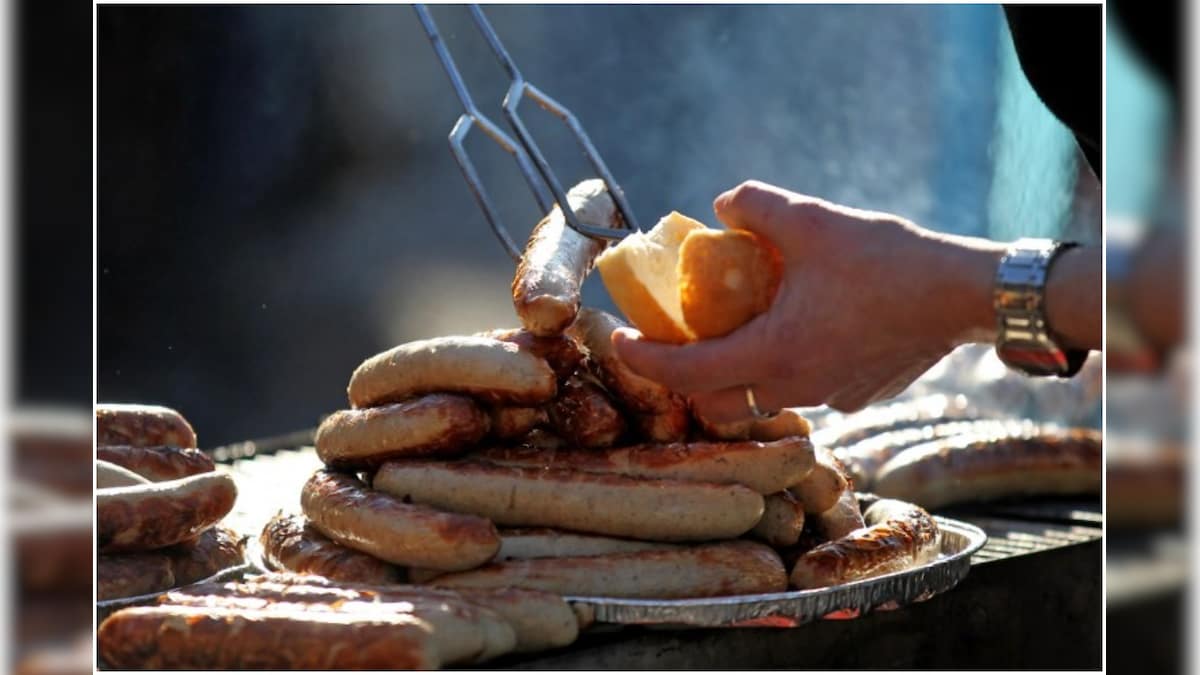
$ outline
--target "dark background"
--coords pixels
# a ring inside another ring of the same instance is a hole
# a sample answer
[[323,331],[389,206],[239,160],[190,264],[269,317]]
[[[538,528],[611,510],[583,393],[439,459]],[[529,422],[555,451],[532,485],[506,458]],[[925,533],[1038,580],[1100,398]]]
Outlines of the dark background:
[[[203,447],[302,428],[344,404],[348,375],[362,359],[405,340],[516,324],[509,295],[513,264],[493,240],[450,155],[445,137],[461,110],[409,6],[103,7],[98,9],[98,398],[175,406],[194,422]],[[936,229],[995,237],[1060,232],[1080,217],[1075,141],[1036,98],[1017,67],[1002,13],[996,6],[496,6],[485,9],[528,79],[577,112],[646,227],[674,208],[713,224],[711,198],[750,177],[865,208],[891,210]],[[481,106],[496,117],[507,80],[460,6],[432,9]],[[522,240],[539,215],[508,156],[477,137],[469,145],[515,236]],[[526,102],[525,115],[567,184],[586,177],[585,164],[558,122]],[[601,285],[592,279],[585,290],[585,303],[609,306]]]

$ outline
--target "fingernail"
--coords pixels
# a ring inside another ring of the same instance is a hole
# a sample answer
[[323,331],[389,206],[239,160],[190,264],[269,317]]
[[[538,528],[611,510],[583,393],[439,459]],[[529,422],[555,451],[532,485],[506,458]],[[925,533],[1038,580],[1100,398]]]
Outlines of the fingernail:
[[611,338],[614,344],[626,341],[635,341],[639,340],[641,336],[640,332],[633,328],[627,327],[622,327],[615,330]]
[[713,203],[714,211],[719,212],[725,209],[730,199],[732,198],[733,190],[727,190],[716,197]]

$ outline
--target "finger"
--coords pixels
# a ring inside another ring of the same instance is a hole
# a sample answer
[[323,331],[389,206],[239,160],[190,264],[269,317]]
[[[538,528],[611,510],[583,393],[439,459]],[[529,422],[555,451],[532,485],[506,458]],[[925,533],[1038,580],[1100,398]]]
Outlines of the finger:
[[[754,413],[749,404],[745,386],[737,386],[716,391],[694,394],[689,398],[693,411],[705,420],[717,424],[740,421],[753,417]],[[772,384],[758,384],[752,386],[757,407],[761,414],[770,415],[790,405],[803,405],[785,401]]]
[[668,344],[647,340],[636,330],[625,328],[617,329],[612,337],[618,357],[636,373],[683,394],[719,390],[745,382],[759,380],[765,368],[761,350],[752,347],[759,332],[763,314],[726,336],[683,345]]
[[803,242],[805,226],[820,217],[820,211],[825,202],[758,181],[747,181],[717,197],[714,203],[714,213],[727,227],[750,231],[763,236],[777,246],[785,255],[799,250]]

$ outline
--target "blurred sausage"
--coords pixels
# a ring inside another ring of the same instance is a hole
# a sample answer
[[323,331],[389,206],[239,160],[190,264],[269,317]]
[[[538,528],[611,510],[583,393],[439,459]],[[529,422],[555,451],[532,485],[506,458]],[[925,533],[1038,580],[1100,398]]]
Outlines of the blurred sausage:
[[146,484],[152,482],[138,474],[116,464],[102,460],[95,460],[96,478],[96,489],[102,489],[116,487],[124,487],[133,485]]
[[127,445],[136,447],[169,446],[185,448],[197,448],[197,437],[189,422],[177,411],[163,406],[133,404],[97,403],[95,408],[96,422],[96,442],[97,446],[114,445]]
[[777,548],[795,545],[798,541],[802,532],[805,520],[804,507],[789,491],[785,490],[765,497],[764,513],[751,532],[756,537]]
[[98,550],[102,553],[125,551],[153,550],[192,539],[219,521],[231,511],[237,496],[237,488],[232,478],[226,473],[213,472],[171,481],[118,488],[98,490],[96,495],[97,533]]
[[200,450],[190,447],[158,446],[150,447],[116,446],[97,446],[96,451],[97,459],[115,464],[155,482],[168,481],[215,471],[215,464],[209,455]]
[[169,606],[123,608],[100,624],[96,638],[99,656],[109,668],[159,670],[261,669],[266,670],[434,669],[441,666],[430,625],[410,615],[390,614],[355,615],[329,612],[309,612],[263,609],[256,610]]

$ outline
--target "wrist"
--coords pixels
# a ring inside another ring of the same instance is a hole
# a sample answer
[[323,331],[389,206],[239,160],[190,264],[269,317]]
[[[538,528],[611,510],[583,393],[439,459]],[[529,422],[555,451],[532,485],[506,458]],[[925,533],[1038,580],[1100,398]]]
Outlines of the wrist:
[[934,315],[930,322],[940,331],[940,337],[954,346],[970,343],[994,343],[997,337],[997,319],[994,304],[994,293],[997,268],[1006,250],[1005,245],[983,239],[939,234],[936,240],[935,261],[929,268],[933,273],[934,288],[927,307]]

